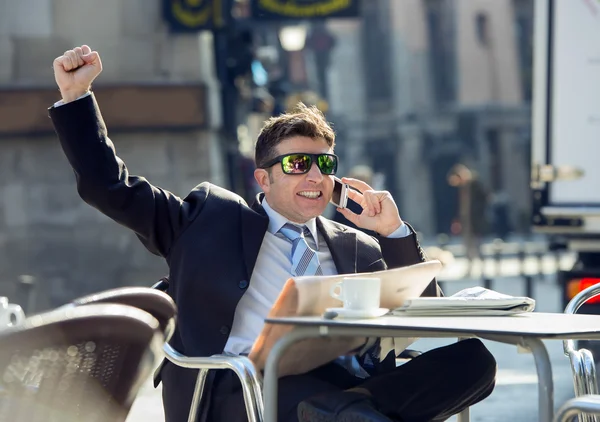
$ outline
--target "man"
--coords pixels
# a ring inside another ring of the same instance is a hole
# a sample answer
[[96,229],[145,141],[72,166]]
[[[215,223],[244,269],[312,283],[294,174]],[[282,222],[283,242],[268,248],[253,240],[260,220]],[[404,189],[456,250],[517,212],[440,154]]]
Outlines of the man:
[[468,273],[472,272],[473,263],[476,259],[481,261],[481,245],[482,239],[487,230],[487,217],[488,195],[487,191],[477,176],[476,173],[463,164],[460,163],[453,166],[449,172],[448,177],[448,181],[449,185],[458,189],[458,220],[460,224],[462,238],[464,243],[470,267]]
[[[338,210],[357,226],[378,232],[378,239],[320,217],[331,197],[337,158],[333,153],[334,133],[317,109],[303,107],[297,112],[268,120],[257,140],[255,177],[263,192],[251,208],[239,196],[208,183],[202,183],[183,199],[150,184],[143,178],[130,175],[124,163],[117,156],[89,86],[101,71],[100,56],[86,45],[67,52],[54,61],[55,77],[63,99],[49,110],[62,147],[76,175],[79,195],[88,203],[134,232],[151,252],[165,258],[170,268],[169,292],[179,307],[178,327],[171,344],[185,355],[208,356],[219,353],[248,353],[286,279],[297,274],[327,274],[374,271],[416,263],[424,259],[412,229],[401,220],[394,201],[387,192],[375,192],[363,181],[345,180],[358,191],[350,194],[364,209],[361,214]],[[279,421],[424,421],[445,419],[491,394],[494,385],[495,361],[479,340],[468,340],[426,353],[395,370],[393,353],[370,369],[364,361],[352,371],[335,362],[305,374],[280,379]],[[202,406],[202,420],[237,422],[246,420],[239,383],[229,372],[210,374],[207,384],[209,406]],[[197,371],[186,370],[166,363],[161,372],[166,421],[186,421]],[[435,279],[424,293],[431,296],[439,294]],[[298,265],[298,250],[306,258],[305,265]]]

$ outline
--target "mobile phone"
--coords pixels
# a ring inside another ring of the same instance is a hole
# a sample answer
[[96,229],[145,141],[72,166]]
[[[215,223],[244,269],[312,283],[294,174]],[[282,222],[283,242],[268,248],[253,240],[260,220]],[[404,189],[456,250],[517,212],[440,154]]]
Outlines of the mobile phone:
[[330,202],[334,205],[339,208],[346,208],[348,200],[348,194],[347,192],[349,188],[347,184],[344,184],[338,177],[333,177],[334,181],[334,186],[332,196]]

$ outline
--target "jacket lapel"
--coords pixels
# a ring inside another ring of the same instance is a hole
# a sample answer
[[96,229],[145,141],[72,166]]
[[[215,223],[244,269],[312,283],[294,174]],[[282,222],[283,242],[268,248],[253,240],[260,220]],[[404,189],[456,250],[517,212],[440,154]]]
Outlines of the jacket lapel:
[[244,260],[246,271],[247,280],[250,280],[252,275],[263,239],[268,228],[269,219],[261,204],[262,196],[258,195],[251,208],[247,207],[242,204],[240,208],[242,228],[241,235]]
[[348,274],[357,272],[357,241],[355,233],[347,231],[347,228],[340,228],[332,223],[328,220],[322,217],[317,217],[317,226],[324,238],[327,244],[339,274]]
[[[268,228],[269,219],[261,204],[264,194],[260,193],[251,207],[244,206],[244,203],[240,207],[242,228],[242,234],[241,232],[244,261],[247,279],[250,280],[252,275],[264,236]],[[324,238],[332,255],[332,258],[339,274],[357,273],[357,243],[356,234],[348,231],[343,227],[341,228],[333,224],[328,219],[321,217],[317,217],[317,226]]]

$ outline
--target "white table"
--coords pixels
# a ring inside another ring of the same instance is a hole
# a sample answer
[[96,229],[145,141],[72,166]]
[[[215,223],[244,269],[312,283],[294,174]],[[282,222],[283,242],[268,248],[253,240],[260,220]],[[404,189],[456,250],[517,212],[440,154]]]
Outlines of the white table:
[[539,422],[553,421],[553,387],[551,363],[543,339],[572,340],[586,339],[591,340],[600,340],[600,316],[592,315],[541,313],[534,312],[512,316],[491,316],[487,317],[469,316],[436,317],[392,316],[361,320],[341,319],[329,320],[318,317],[300,317],[267,319],[266,323],[294,325],[294,329],[278,341],[270,352],[266,363],[264,379],[265,422],[277,422],[277,397],[278,363],[284,352],[296,342],[307,338],[359,336],[372,337],[401,337],[434,338],[447,337],[458,338],[479,337],[485,339],[522,346],[530,350],[534,356],[538,377]]

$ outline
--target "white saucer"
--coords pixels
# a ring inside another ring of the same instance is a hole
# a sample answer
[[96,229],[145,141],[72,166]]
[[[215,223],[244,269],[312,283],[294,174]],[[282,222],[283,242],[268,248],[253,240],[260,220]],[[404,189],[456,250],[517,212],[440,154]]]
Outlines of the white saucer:
[[325,312],[334,312],[341,318],[362,318],[360,319],[369,318],[376,318],[384,315],[388,313],[390,309],[384,308],[380,308],[369,310],[359,310],[349,309],[341,307],[334,308],[327,308]]

